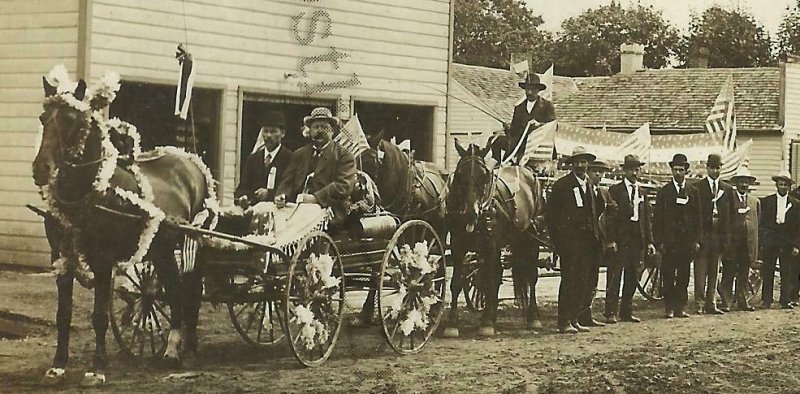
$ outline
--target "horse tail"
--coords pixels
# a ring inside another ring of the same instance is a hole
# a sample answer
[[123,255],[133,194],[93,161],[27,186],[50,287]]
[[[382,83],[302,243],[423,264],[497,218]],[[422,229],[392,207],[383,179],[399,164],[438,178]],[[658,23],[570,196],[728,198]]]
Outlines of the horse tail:
[[512,282],[514,291],[515,303],[527,311],[528,305],[528,295],[530,291],[529,275],[527,275],[527,267],[525,266],[525,262],[520,259],[514,258],[511,265],[512,271]]

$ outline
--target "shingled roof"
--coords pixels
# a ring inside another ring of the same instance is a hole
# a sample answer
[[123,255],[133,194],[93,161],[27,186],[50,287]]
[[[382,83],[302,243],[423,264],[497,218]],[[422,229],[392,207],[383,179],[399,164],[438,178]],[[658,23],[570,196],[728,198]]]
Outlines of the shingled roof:
[[[452,68],[453,72],[452,76],[456,80],[493,111],[502,118],[510,122],[513,112],[513,107],[524,97],[524,93],[517,84],[522,79],[510,70],[498,69],[454,63]],[[571,94],[575,93],[579,90],[572,78],[554,76],[553,85],[553,99],[555,103]]]
[[638,71],[630,75],[615,75],[607,78],[592,80],[590,84],[580,85],[580,91],[555,102],[558,121],[571,123],[586,127],[603,127],[634,130],[647,121],[651,123],[651,130],[695,132],[703,131],[705,120],[722,86],[729,75],[733,75],[737,128],[741,131],[776,131],[781,129],[779,122],[780,78],[780,68],[718,68],[714,69],[667,69]]

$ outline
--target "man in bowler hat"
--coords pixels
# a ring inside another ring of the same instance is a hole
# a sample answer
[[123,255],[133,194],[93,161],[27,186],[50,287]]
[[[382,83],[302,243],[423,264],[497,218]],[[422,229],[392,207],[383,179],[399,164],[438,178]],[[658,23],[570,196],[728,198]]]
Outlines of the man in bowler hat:
[[579,146],[574,149],[573,154],[566,159],[566,163],[571,166],[571,172],[557,180],[554,184],[545,209],[545,218],[556,254],[560,257],[561,271],[561,278],[558,297],[558,330],[562,333],[573,333],[590,331],[578,323],[578,314],[584,305],[582,297],[583,293],[580,281],[585,276],[594,259],[600,254],[601,249],[595,193],[586,174],[589,163],[596,159],[595,155],[587,152],[585,148]]
[[[518,83],[519,87],[525,90],[526,98],[515,106],[512,117],[511,123],[506,131],[508,144],[507,142],[506,156],[511,154],[515,147],[520,144],[520,140],[524,137],[530,123],[530,130],[534,130],[545,123],[556,120],[555,109],[553,103],[538,94],[547,88],[545,84],[541,83],[539,76],[535,73],[529,72],[525,80]],[[515,160],[519,162],[523,154],[523,148],[525,143],[524,139],[520,148],[516,153]]]
[[702,231],[699,206],[699,198],[695,189],[687,186],[685,177],[690,166],[686,155],[678,153],[674,155],[670,163],[672,179],[658,190],[654,209],[653,228],[654,241],[662,254],[662,278],[666,318],[678,317],[683,318],[690,317],[685,311],[688,296],[688,287],[691,261],[700,249],[700,239]]
[[[609,262],[607,270],[607,281],[605,311],[606,322],[612,324],[617,323],[617,316],[623,321],[637,323],[641,320],[632,314],[632,299],[638,284],[640,266],[645,254],[650,255],[655,253],[652,234],[651,208],[638,181],[638,175],[643,164],[636,155],[626,155],[621,166],[624,174],[623,181],[609,187],[609,194],[617,207],[615,214],[610,219],[611,239],[618,252],[615,259]],[[620,285],[622,285],[622,297],[620,306]]]
[[285,120],[283,114],[277,111],[268,111],[260,118],[260,130],[254,151],[248,157],[243,165],[241,178],[234,192],[234,197],[239,205],[245,208],[251,204],[263,201],[272,201],[275,196],[275,190],[289,163],[292,151],[282,145],[282,141],[285,134]]
[[700,212],[702,224],[701,248],[694,262],[694,296],[697,313],[716,314],[724,313],[716,307],[716,293],[718,274],[722,257],[723,235],[719,217],[719,201],[727,194],[733,193],[733,187],[720,180],[720,169],[723,163],[719,154],[710,154],[706,162],[707,176],[702,180],[692,185],[696,188],[699,198]]
[[761,214],[759,222],[759,242],[760,254],[763,264],[761,269],[762,277],[762,307],[766,309],[771,308],[773,301],[774,275],[777,261],[780,261],[780,293],[779,302],[782,309],[792,309],[791,298],[795,278],[800,274],[797,270],[799,249],[798,230],[800,223],[800,200],[789,195],[789,190],[794,182],[789,171],[783,171],[771,179],[775,182],[776,192],[765,197],[761,198]]

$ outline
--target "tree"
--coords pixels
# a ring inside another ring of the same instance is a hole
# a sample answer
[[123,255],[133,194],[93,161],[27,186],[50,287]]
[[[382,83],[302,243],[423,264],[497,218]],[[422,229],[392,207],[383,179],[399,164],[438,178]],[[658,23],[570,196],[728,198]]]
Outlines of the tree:
[[800,55],[800,0],[798,0],[796,6],[791,9],[787,9],[787,12],[779,28],[778,35],[778,51],[780,56],[784,56],[788,54]]
[[665,20],[662,13],[651,6],[646,7],[640,4],[625,9],[618,3],[613,1],[608,5],[588,10],[580,15],[563,21],[561,26],[562,30],[556,41],[553,54],[556,72],[561,75],[581,76],[611,75],[619,71],[620,45],[626,43],[644,44],[645,48],[644,65],[649,68],[661,68],[667,66],[679,39],[678,31]]
[[704,11],[701,15],[693,15],[689,27],[689,33],[682,38],[677,55],[679,62],[686,66],[694,52],[701,48],[708,49],[708,67],[716,68],[723,67],[755,67],[766,66],[774,64],[774,59],[771,52],[770,38],[763,25],[758,24],[750,13],[737,7],[729,10],[716,6],[712,6]]
[[[522,0],[455,0],[453,56],[455,62],[459,63],[498,68],[508,68],[512,53],[531,52],[537,54],[548,54],[552,43],[551,34],[538,30],[544,20],[527,8]],[[534,56],[535,70],[545,69],[550,63],[550,56]]]

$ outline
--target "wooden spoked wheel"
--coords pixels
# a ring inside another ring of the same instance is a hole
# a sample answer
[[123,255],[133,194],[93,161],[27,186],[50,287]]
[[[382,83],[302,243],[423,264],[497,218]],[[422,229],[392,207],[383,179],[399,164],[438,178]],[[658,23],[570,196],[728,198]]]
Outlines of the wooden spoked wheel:
[[296,251],[292,257],[287,276],[284,305],[284,317],[285,331],[289,338],[289,344],[296,358],[305,366],[318,366],[328,359],[332,352],[340,331],[343,318],[345,302],[345,293],[344,272],[339,252],[332,238],[322,231],[315,231],[306,235],[300,242]]
[[384,336],[391,347],[400,354],[411,354],[421,350],[435,332],[444,313],[446,289],[445,262],[445,250],[440,238],[431,226],[426,222],[418,220],[411,220],[402,224],[396,231],[389,243],[382,262],[378,295],[378,303]]
[[122,353],[130,357],[142,358],[151,357],[160,357],[165,352],[170,326],[170,312],[169,307],[165,300],[165,294],[162,282],[158,276],[152,262],[147,261],[116,269],[116,274],[112,275],[111,284],[112,293],[109,305],[109,313],[112,332]]
[[662,274],[660,266],[645,267],[640,274],[639,282],[638,282],[637,287],[640,293],[647,299],[653,301],[663,300],[662,283]]
[[468,251],[464,258],[464,270],[463,268],[464,275],[462,289],[464,295],[467,308],[474,312],[481,312],[485,307],[485,295],[479,283],[480,273],[480,267],[477,254]]
[[278,251],[268,251],[263,254],[262,261],[264,268],[261,272],[244,272],[231,275],[230,280],[230,288],[235,296],[236,301],[227,303],[232,324],[242,339],[249,344],[258,347],[269,347],[281,342],[285,337],[282,315],[283,284],[286,276],[276,277],[278,265],[285,267],[289,265],[289,258]]

